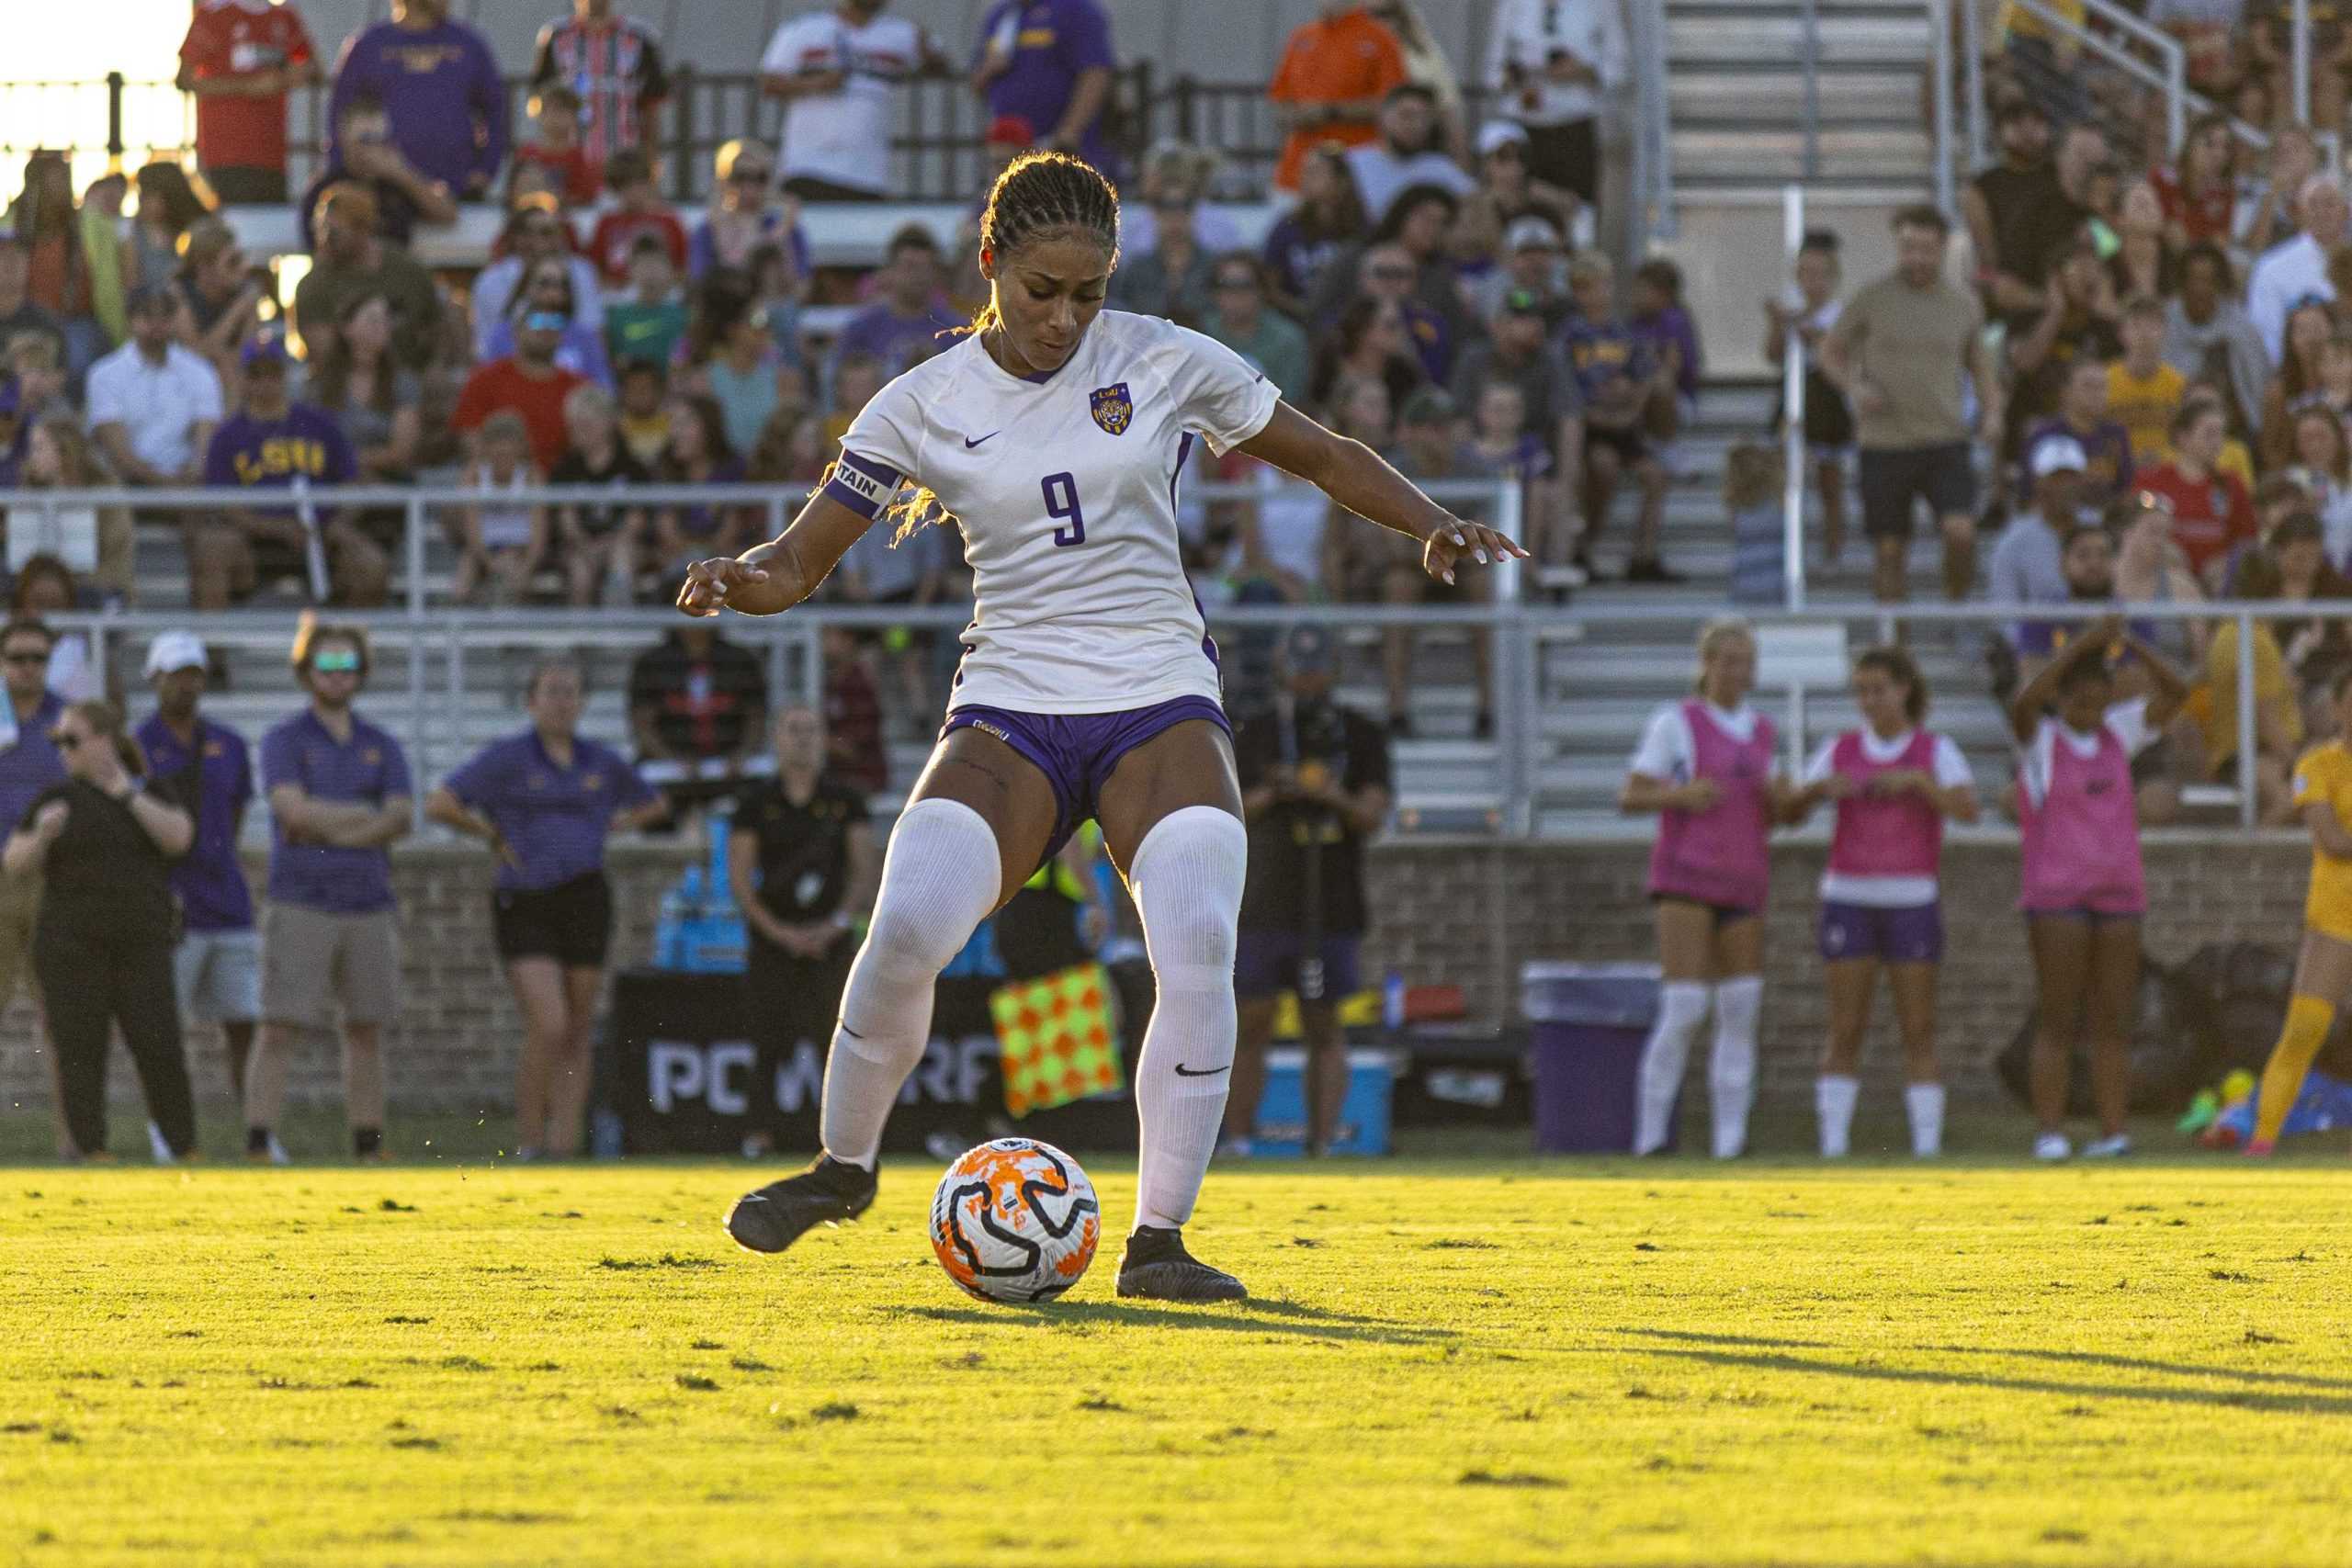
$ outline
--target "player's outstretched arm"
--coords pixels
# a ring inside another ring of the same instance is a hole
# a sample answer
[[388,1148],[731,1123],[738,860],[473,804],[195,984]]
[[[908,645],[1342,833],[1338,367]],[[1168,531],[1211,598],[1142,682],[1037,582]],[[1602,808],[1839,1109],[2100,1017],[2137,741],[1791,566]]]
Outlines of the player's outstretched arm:
[[1426,495],[1366,445],[1334,433],[1283,400],[1262,431],[1238,446],[1238,450],[1311,483],[1347,510],[1391,530],[1408,535],[1424,544],[1424,568],[1431,577],[1452,583],[1456,562],[1465,557],[1482,565],[1510,556],[1525,558],[1529,552],[1500,532],[1459,519]]
[[820,491],[810,499],[781,536],[734,558],[714,558],[691,564],[676,602],[678,609],[690,616],[707,617],[728,607],[744,615],[763,615],[783,613],[808,597],[868,527],[872,521]]

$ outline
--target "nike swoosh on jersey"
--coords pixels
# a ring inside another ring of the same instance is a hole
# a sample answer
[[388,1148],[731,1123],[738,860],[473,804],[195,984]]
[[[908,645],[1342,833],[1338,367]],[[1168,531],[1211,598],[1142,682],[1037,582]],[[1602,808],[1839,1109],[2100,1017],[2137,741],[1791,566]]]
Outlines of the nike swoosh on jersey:
[[1174,1070],[1179,1076],[1193,1077],[1213,1076],[1227,1071],[1228,1067],[1223,1066],[1208,1069],[1190,1069],[1181,1063],[1176,1065]]
[[999,431],[990,433],[987,435],[975,439],[966,437],[965,444],[968,450],[993,438],[994,434],[1002,433]]

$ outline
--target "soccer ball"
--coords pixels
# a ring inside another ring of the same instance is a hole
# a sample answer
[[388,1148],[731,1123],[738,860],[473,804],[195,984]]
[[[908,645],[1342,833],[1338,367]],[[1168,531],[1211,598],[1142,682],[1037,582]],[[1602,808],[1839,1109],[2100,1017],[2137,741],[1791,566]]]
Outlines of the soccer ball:
[[1049,1145],[1028,1139],[1005,1137],[970,1148],[949,1167],[936,1190],[929,1227],[934,1252],[951,1279],[968,1294],[982,1301],[1029,1304],[1053,1299],[1078,1282],[1091,1263],[1100,1235],[1100,1210],[1093,1188],[1074,1159]]

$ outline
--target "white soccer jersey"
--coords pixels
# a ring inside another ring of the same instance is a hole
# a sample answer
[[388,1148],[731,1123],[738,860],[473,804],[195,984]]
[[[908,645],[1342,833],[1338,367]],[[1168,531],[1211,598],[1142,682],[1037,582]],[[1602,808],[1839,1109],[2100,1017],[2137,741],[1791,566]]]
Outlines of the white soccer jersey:
[[948,708],[985,705],[1034,713],[1116,713],[1188,695],[1219,698],[1216,656],[1180,557],[1175,504],[1178,479],[1196,437],[1218,456],[1264,429],[1280,397],[1276,387],[1220,343],[1158,318],[1102,310],[1063,367],[1038,382],[1012,375],[995,364],[974,334],[888,383],[853,421],[826,494],[872,518],[905,482],[929,487],[961,522],[976,581],[976,609]]

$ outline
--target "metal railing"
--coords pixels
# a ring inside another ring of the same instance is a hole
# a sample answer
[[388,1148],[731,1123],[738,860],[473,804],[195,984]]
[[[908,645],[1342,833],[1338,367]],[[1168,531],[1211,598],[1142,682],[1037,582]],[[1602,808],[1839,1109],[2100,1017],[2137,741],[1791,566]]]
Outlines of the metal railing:
[[1633,199],[1636,218],[1634,238],[1641,247],[1675,239],[1678,228],[1672,154],[1667,22],[1664,5],[1635,2],[1626,8],[1634,96],[1631,107]]

